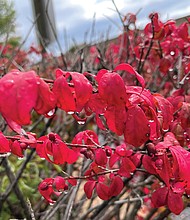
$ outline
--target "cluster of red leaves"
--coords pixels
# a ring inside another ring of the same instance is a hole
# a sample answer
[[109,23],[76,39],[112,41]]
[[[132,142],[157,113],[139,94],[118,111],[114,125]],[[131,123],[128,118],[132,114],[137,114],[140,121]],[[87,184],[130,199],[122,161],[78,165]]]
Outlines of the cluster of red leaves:
[[169,208],[173,213],[178,214],[183,210],[183,203],[182,196],[185,192],[188,196],[190,192],[189,186],[190,188],[190,178],[188,172],[190,164],[190,152],[181,147],[179,143],[176,139],[173,133],[167,132],[165,135],[164,140],[156,145],[150,144],[148,148],[151,156],[143,155],[143,165],[148,172],[155,175],[159,176],[165,184],[165,186],[156,190],[152,195],[152,200],[155,207],[159,207],[167,204]]
[[[83,156],[92,161],[84,175],[86,181],[84,188],[87,198],[91,198],[94,190],[101,199],[106,200],[121,193],[124,187],[123,180],[131,177],[138,167],[142,167],[147,170],[148,174],[157,176],[163,185],[152,192],[152,202],[155,207],[167,205],[172,212],[179,214],[183,209],[183,195],[190,196],[190,178],[188,174],[190,163],[190,154],[188,150],[190,146],[190,117],[189,76],[190,67],[189,63],[190,47],[190,41],[187,22],[177,27],[174,21],[161,22],[157,13],[150,14],[151,22],[147,24],[142,35],[135,36],[135,32],[129,29],[120,36],[115,43],[111,43],[105,53],[105,62],[114,66],[113,70],[101,69],[94,75],[87,73],[72,72],[55,69],[55,80],[43,80],[34,71],[24,72],[13,70],[5,75],[0,80],[0,112],[7,123],[18,135],[11,137],[6,137],[0,132],[0,154],[7,154],[11,153],[19,157],[23,157],[24,150],[28,148],[35,148],[38,155],[49,162],[60,165],[66,163],[72,164],[76,162],[79,156]],[[31,124],[31,115],[33,111],[50,118],[58,107],[79,121],[85,121],[88,116],[93,115],[99,128],[103,130],[108,129],[117,135],[125,137],[122,143],[113,147],[100,145],[97,134],[90,130],[79,132],[74,138],[70,145],[61,140],[59,135],[51,133],[38,139],[31,133],[25,133],[21,126]],[[53,196],[59,196],[61,192],[68,189],[67,182],[74,186],[78,177],[65,177],[58,176],[54,178],[47,178],[40,183],[38,189],[42,196],[50,203],[54,203]],[[175,90],[170,97],[166,98],[159,94],[153,94],[145,87],[151,84],[159,87],[163,76],[168,77],[165,82],[165,87],[161,94],[167,95],[174,86],[182,85],[182,89]],[[94,45],[90,50],[93,58],[97,65],[101,62],[101,56]],[[124,19],[125,26],[135,25],[136,15],[128,14]],[[154,73],[159,71],[154,81],[147,82],[147,77],[151,78]],[[179,74],[177,81],[173,80],[175,75],[175,69],[180,67]],[[148,155],[142,155],[138,149],[147,149]],[[6,56],[8,48],[4,48],[1,53]],[[39,53],[35,48],[31,48],[31,52]],[[126,59],[137,68],[134,68],[126,62]],[[141,70],[141,76],[136,70]],[[5,56],[3,62],[8,61]],[[84,118],[79,117],[81,112]]]
[[[105,55],[104,61],[107,66],[116,66],[121,63],[124,62],[130,63],[135,69],[139,70],[141,74],[151,87],[155,90],[161,90],[161,93],[168,96],[172,89],[177,87],[179,82],[182,80],[185,75],[189,73],[190,69],[189,61],[190,49],[190,40],[188,31],[190,23],[184,19],[184,22],[178,26],[174,20],[169,20],[165,22],[161,21],[157,13],[153,13],[149,16],[152,21],[145,26],[144,30],[130,29],[131,20],[135,23],[136,19],[135,15],[131,16],[130,14],[127,16],[128,20],[126,27],[127,29],[117,38],[109,43],[104,55]],[[96,51],[94,45],[92,52],[90,50],[92,58],[92,62],[101,56],[98,49]],[[134,80],[133,78],[126,76],[127,83],[131,85]],[[163,89],[160,85],[163,81],[168,82],[163,84]],[[152,77],[156,74],[157,75],[156,79]]]
[[[95,113],[97,125],[102,129],[108,128],[118,135],[124,135],[126,144],[118,146],[113,150],[108,146],[103,148],[99,145],[97,135],[91,131],[85,131],[76,135],[72,143],[76,145],[87,145],[79,151],[77,147],[70,149],[61,139],[57,134],[50,133],[49,135],[41,137],[37,140],[29,137],[19,140],[9,141],[2,136],[3,146],[1,150],[2,153],[11,152],[19,157],[23,157],[23,151],[28,145],[35,148],[38,155],[50,162],[55,164],[74,163],[81,154],[94,161],[86,173],[89,177],[84,189],[88,198],[92,193],[93,189],[96,189],[98,196],[103,199],[107,199],[119,194],[123,188],[122,178],[126,177],[129,178],[132,173],[140,163],[141,154],[137,155],[127,148],[128,144],[139,147],[149,141],[157,141],[165,131],[168,130],[173,118],[173,107],[171,103],[160,95],[152,95],[149,91],[145,89],[145,82],[142,76],[137,73],[129,64],[124,63],[117,66],[112,72],[104,69],[100,70],[94,78],[97,85],[93,88],[89,80],[82,74],[75,72],[65,72],[60,69],[56,70],[56,78],[51,87],[43,80],[36,75],[34,71],[26,72],[21,72],[14,70],[4,76],[0,80],[0,90],[2,94],[0,101],[0,109],[1,113],[11,128],[15,131],[22,137],[23,133],[21,126],[29,124],[31,119],[31,113],[34,109],[38,114],[42,114],[46,115],[57,107],[73,115],[76,119],[81,120],[77,114],[82,111],[86,113],[86,117]],[[127,86],[125,82],[118,72],[125,71],[130,75],[134,75],[141,86]],[[53,191],[52,186],[43,191],[43,195],[47,193],[48,197]],[[114,174],[107,175],[103,176],[105,169],[114,170]],[[53,185],[53,180],[49,179],[47,185]],[[118,191],[114,190],[116,185],[118,185]],[[27,138],[28,142],[24,142]]]
[[55,201],[52,199],[53,195],[58,196],[60,196],[62,192],[63,192],[69,188],[67,182],[74,186],[78,183],[77,182],[76,180],[68,177],[66,181],[63,177],[59,176],[58,176],[54,178],[47,178],[40,183],[38,187],[38,189],[41,194],[49,203],[53,204]]

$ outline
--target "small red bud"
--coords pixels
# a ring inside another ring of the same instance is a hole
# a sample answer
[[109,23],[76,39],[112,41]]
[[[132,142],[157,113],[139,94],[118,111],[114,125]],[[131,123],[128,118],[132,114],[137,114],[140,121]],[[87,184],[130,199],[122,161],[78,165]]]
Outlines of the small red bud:
[[108,146],[105,147],[106,156],[109,157],[112,155],[112,149]]
[[64,190],[68,190],[68,185],[66,184],[65,183]]
[[28,149],[27,148],[27,144],[25,143],[20,143],[20,147],[24,150]]
[[48,133],[48,137],[50,141],[54,142],[55,140],[56,139],[54,134],[52,133],[50,133],[49,135]]
[[148,143],[146,146],[149,154],[151,155],[156,153],[155,145],[152,143]]
[[163,166],[163,160],[161,159],[157,159],[155,162],[155,167],[156,165],[157,169],[161,170]]
[[127,150],[122,146],[118,146],[116,149],[116,153],[120,156],[123,157],[121,156],[126,156]]

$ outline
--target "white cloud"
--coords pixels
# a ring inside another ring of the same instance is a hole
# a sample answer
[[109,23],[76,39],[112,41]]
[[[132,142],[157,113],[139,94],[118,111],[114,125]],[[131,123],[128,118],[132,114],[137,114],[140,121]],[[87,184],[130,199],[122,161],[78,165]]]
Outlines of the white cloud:
[[[74,38],[79,42],[83,41],[85,32],[91,28],[94,14],[95,14],[96,23],[96,27],[99,31],[99,36],[101,30],[104,31],[108,29],[108,26],[112,25],[113,29],[117,29],[118,34],[120,30],[116,28],[112,22],[106,17],[108,17],[112,20],[117,23],[122,27],[120,20],[113,4],[112,0],[52,0],[54,8],[56,24],[59,38],[60,36],[60,41],[63,41],[64,36],[64,31],[65,29],[69,37]],[[142,9],[138,15],[138,25],[143,26],[148,20],[148,15],[152,12],[158,12],[161,16],[162,20],[181,17],[182,16],[190,14],[190,10],[189,1],[185,0],[143,0],[115,0],[115,3],[120,12],[124,15],[130,12],[135,13],[140,9]],[[14,1],[17,14],[17,22],[18,26],[17,30],[18,34],[24,37],[27,33],[32,24],[33,16],[31,4],[32,0],[26,0],[21,2],[20,0],[16,0]],[[31,42],[35,42],[35,28],[29,37],[28,42],[28,46]],[[116,32],[113,31],[115,35]]]

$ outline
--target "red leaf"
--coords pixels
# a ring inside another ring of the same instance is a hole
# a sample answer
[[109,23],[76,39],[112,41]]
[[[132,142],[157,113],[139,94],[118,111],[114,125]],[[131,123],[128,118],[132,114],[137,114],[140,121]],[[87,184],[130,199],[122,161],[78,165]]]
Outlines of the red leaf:
[[30,123],[30,114],[32,109],[36,104],[38,94],[37,93],[38,88],[36,76],[35,71],[25,72],[14,71],[7,74],[0,79],[0,94],[1,92],[0,101],[0,111],[8,120],[13,121],[20,125],[26,125]]
[[168,130],[171,123],[173,119],[173,107],[171,103],[166,99],[159,95],[154,95],[154,99],[158,102],[156,103],[157,105],[158,111],[160,111],[161,116],[162,114],[163,120],[162,128],[164,131]]
[[190,104],[185,102],[180,103],[182,104],[181,108],[179,112],[179,120],[180,118],[182,128],[186,130],[186,129],[190,127]]
[[101,78],[98,85],[98,89],[100,97],[106,102],[111,105],[123,105],[125,104],[126,96],[125,85],[123,80],[119,74],[118,73],[110,72],[106,72]]
[[98,83],[98,85],[102,77],[105,73],[108,73],[108,70],[104,69],[100,69],[102,70],[99,70],[95,78]]
[[41,195],[50,203],[53,203],[56,202],[52,200],[51,197],[53,193],[53,189],[52,186],[53,182],[53,178],[47,178],[41,182],[38,187],[38,189]]
[[52,90],[55,95],[57,99],[57,106],[63,110],[67,112],[74,112],[76,109],[75,101],[70,88],[64,76],[63,77],[63,73],[59,68],[58,70],[57,68],[56,73],[62,73],[62,75],[57,78],[54,82],[53,88]]
[[21,135],[23,134],[23,130],[21,126],[15,122],[13,121],[9,118],[5,117],[6,116],[2,114],[3,117],[6,121],[9,127],[18,134],[22,134]]
[[140,146],[144,143],[149,139],[150,130],[148,121],[146,116],[142,109],[137,105],[135,105],[128,109],[127,113],[126,114],[126,126],[124,132],[125,141],[130,144],[136,146]]
[[80,133],[76,134],[72,142],[74,144],[78,144],[93,145],[96,143],[97,144],[99,144],[98,137],[96,133],[94,131],[90,130],[85,130],[87,131],[78,132]]
[[99,198],[103,200],[108,200],[110,198],[109,191],[109,187],[106,185],[102,183],[97,183],[96,187],[96,191]]
[[96,181],[87,181],[84,186],[84,191],[88,199],[90,199],[92,196],[93,191],[96,185]]
[[49,87],[47,83],[45,83],[42,79],[38,78],[37,81],[38,79],[37,85],[38,83],[38,96],[36,104],[34,108],[37,113],[45,115],[46,114],[56,107],[56,99],[53,93],[54,92],[51,92]]
[[109,197],[111,198],[112,196],[116,196],[120,194],[124,186],[122,179],[118,176],[114,176],[111,180],[111,182],[109,190]]
[[143,155],[143,157],[142,162],[145,169],[151,174],[157,174],[156,169],[155,165],[154,167],[154,163],[151,158],[151,157],[147,155]]
[[66,184],[65,183],[65,179],[64,178],[60,176],[56,176],[54,179],[54,182],[56,190],[60,191],[58,190],[64,190],[64,188]]
[[115,163],[120,159],[120,155],[119,157],[118,154],[115,153],[111,155],[109,162],[109,166],[112,168]]
[[10,152],[10,149],[9,142],[1,132],[0,133],[0,153],[5,153]]
[[165,187],[157,189],[155,192],[153,192],[151,199],[154,206],[155,207],[160,207],[166,205],[167,205],[167,201],[168,189],[167,187]]
[[92,94],[92,86],[85,76],[84,75],[77,72],[70,72],[70,74],[72,77],[72,82],[74,83],[74,87],[76,98],[76,111],[79,112],[81,111],[84,106],[88,101],[90,98]]
[[184,207],[182,196],[183,195],[175,193],[171,190],[169,190],[168,197],[168,207],[170,210],[172,212],[177,215],[178,215],[183,211]]
[[22,158],[23,156],[22,148],[21,148],[20,144],[17,140],[15,141],[14,142],[10,144],[11,152],[12,153],[16,155],[17,156]]
[[90,98],[89,102],[87,104],[87,108],[90,108],[91,111],[97,113],[95,114],[100,114],[104,113],[107,105],[106,106],[106,101],[103,100],[98,93],[94,93],[96,94],[93,94]]
[[132,176],[129,174],[134,171],[136,168],[134,164],[129,158],[125,157],[123,158],[122,159],[122,160],[120,168],[118,172],[118,174],[124,177],[130,178],[128,177]]
[[121,63],[123,64],[120,64],[117,66],[116,67],[114,70],[115,71],[121,70],[121,71],[123,70],[128,72],[133,75],[135,75],[137,79],[142,86],[142,89],[146,88],[145,87],[145,81],[143,77],[138,73],[136,72],[132,66],[126,63]]
[[61,141],[59,143],[58,140],[56,144],[53,143],[52,150],[54,161],[55,164],[62,164],[66,162],[70,164],[74,163],[74,161],[75,163],[78,157],[77,153],[70,149],[69,149],[65,143]]
[[100,148],[96,150],[95,153],[95,161],[98,165],[102,166],[106,165],[107,161],[107,159],[106,152],[102,149]]
[[106,119],[107,124],[109,128],[112,132],[114,132],[118,135],[122,135],[124,131],[125,127],[126,117],[126,111],[125,106],[111,106],[107,108],[105,113],[104,115]]
[[77,180],[73,178],[69,178],[71,179],[66,180],[73,186],[77,185]]

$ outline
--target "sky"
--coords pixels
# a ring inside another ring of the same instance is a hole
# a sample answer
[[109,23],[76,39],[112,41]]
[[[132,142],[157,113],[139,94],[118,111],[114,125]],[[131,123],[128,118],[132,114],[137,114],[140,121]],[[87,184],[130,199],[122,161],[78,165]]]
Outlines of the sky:
[[[55,18],[57,35],[63,52],[71,47],[75,43],[79,44],[85,41],[90,42],[97,42],[98,40],[115,37],[122,32],[122,25],[113,3],[112,0],[52,0]],[[169,19],[174,19],[185,16],[190,15],[190,4],[189,0],[114,0],[115,3],[119,11],[122,15],[126,15],[128,13],[135,13],[140,10],[137,16],[137,27],[142,28],[148,21],[149,23],[148,15],[153,12],[158,12],[163,22]],[[16,15],[16,34],[20,36],[23,40],[27,36],[34,20],[32,9],[32,0],[14,0]],[[35,29],[33,28],[28,37],[24,46],[25,49],[32,44],[37,45]],[[57,47],[56,42],[49,50],[53,50]]]

